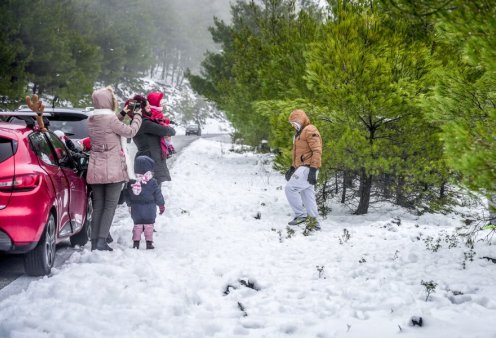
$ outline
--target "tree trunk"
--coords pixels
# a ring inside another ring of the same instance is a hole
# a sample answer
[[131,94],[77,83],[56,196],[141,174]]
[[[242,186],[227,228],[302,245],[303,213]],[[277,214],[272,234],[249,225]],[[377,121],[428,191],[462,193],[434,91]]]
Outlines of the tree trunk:
[[388,174],[384,174],[383,189],[384,198],[389,200],[392,196],[393,195],[391,190],[392,184],[395,181],[392,179],[392,175]]
[[406,206],[406,200],[403,189],[405,182],[404,178],[403,176],[399,176],[397,180],[396,193],[396,200],[395,204],[401,206]]
[[337,195],[339,192],[339,187],[338,174],[336,171],[335,178],[335,194]]
[[372,175],[367,175],[366,170],[362,168],[360,176],[360,183],[359,192],[360,198],[358,207],[354,214],[358,215],[367,214],[370,201],[370,197],[372,184]]
[[166,80],[167,70],[166,72],[167,66],[165,60],[162,64],[162,68],[161,77],[162,80]]
[[346,171],[344,171],[343,174],[343,184],[341,198],[341,203],[344,204],[346,200],[347,185],[346,178]]
[[442,199],[446,197],[446,182],[442,182],[441,185],[440,189],[439,198]]
[[181,87],[184,81],[184,72],[181,68],[178,75],[178,77],[177,86]]
[[347,188],[352,188],[353,180],[353,176],[349,171],[345,170],[343,172],[343,188],[341,200],[341,203],[345,203],[346,199]]

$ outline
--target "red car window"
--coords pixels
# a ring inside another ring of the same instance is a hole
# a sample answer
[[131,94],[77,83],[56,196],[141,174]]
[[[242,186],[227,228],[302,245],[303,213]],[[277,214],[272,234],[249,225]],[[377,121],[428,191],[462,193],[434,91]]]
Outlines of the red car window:
[[39,158],[45,163],[51,165],[57,165],[57,161],[55,156],[50,146],[47,142],[42,133],[38,132],[34,132],[29,136],[33,149]]
[[68,167],[70,168],[72,163],[70,155],[66,147],[62,141],[55,135],[51,133],[47,133],[44,135],[46,135],[53,147],[57,156],[59,165],[63,167]]
[[15,154],[17,149],[17,142],[9,139],[5,139],[0,137],[0,163],[6,160]]

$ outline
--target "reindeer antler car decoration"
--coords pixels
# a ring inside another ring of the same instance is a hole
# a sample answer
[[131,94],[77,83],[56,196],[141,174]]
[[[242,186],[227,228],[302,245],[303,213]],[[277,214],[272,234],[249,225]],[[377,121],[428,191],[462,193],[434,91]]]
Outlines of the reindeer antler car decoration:
[[42,117],[45,107],[42,102],[38,97],[37,95],[33,95],[30,97],[31,96],[26,96],[26,102],[28,106],[32,111],[36,113],[36,120],[40,129],[42,132],[46,132],[47,128],[45,127],[44,122]]

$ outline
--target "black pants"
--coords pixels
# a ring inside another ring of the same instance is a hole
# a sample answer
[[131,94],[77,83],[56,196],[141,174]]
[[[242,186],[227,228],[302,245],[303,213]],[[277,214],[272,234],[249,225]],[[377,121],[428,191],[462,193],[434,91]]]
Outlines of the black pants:
[[117,182],[119,183],[99,184],[95,184],[91,185],[93,202],[93,212],[91,226],[91,239],[95,240],[99,238],[105,238],[108,236],[118,202],[121,190],[123,186],[123,182]]

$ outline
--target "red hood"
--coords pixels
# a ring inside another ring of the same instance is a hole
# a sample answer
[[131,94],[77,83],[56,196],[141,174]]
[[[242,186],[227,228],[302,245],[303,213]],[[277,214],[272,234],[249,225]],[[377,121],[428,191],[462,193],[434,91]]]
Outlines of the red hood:
[[150,104],[150,105],[158,107],[160,107],[160,103],[163,97],[164,97],[164,93],[160,92],[152,92],[147,95],[147,99]]

